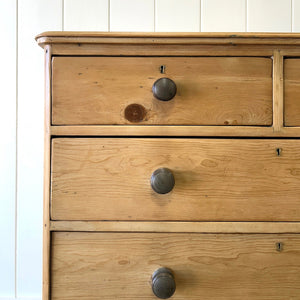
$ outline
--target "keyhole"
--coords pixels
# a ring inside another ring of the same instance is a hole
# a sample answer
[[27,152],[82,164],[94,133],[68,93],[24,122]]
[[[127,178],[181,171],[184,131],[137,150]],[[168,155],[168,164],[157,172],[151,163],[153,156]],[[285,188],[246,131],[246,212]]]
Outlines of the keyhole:
[[281,148],[277,148],[276,150],[277,156],[280,156],[282,151],[282,149]]
[[283,243],[281,242],[277,242],[276,245],[276,250],[279,252],[283,251]]
[[165,65],[161,65],[160,68],[160,73],[163,74],[165,73],[166,66]]

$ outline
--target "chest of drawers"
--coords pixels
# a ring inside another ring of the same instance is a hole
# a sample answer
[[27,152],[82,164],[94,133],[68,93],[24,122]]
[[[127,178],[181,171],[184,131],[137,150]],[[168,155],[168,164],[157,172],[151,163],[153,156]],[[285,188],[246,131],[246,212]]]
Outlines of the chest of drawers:
[[300,42],[300,35],[294,34],[222,34],[106,33],[46,32],[35,38],[45,51],[45,156],[43,300],[76,300],[148,299],[259,300],[275,300],[300,299]]

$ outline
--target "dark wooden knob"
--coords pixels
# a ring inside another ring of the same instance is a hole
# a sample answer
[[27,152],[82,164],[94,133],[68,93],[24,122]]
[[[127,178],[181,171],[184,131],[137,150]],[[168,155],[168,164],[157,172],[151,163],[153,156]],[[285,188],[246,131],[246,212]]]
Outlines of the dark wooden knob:
[[175,281],[174,276],[171,270],[167,268],[160,268],[154,272],[152,276],[152,290],[155,296],[161,299],[166,299],[171,297],[174,293],[176,289],[176,285]]
[[167,168],[159,168],[152,173],[151,180],[151,186],[152,188],[156,193],[163,194],[169,193],[173,188],[175,184],[175,179],[173,174],[172,171]]
[[152,89],[153,94],[156,99],[163,101],[168,101],[172,99],[176,94],[177,89],[176,85],[174,81],[168,78],[161,78],[154,82]]

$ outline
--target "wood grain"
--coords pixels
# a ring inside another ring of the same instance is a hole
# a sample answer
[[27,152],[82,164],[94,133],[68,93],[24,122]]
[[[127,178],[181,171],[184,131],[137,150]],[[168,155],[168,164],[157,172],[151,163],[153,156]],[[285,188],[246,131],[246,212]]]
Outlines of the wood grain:
[[45,32],[36,36],[36,39],[39,45],[43,47],[46,44],[66,43],[71,44],[73,43],[102,44],[108,43],[115,44],[196,44],[228,45],[232,44],[237,45],[243,44],[250,45],[276,45],[277,47],[282,44],[291,45],[294,47],[300,43],[299,37],[300,37],[299,33],[226,33],[190,33],[138,32],[75,32],[61,32]]
[[43,47],[48,44],[52,44],[52,50],[53,54],[62,55],[140,55],[168,55],[191,56],[195,55],[210,56],[272,56],[274,51],[283,51],[284,55],[299,55],[299,45],[300,43],[299,34],[295,33],[287,33],[283,34],[273,33],[156,33],[147,33],[89,32],[46,32],[37,36],[36,39],[40,46]]
[[52,54],[50,45],[48,45],[44,48],[45,54],[45,107],[44,130],[44,176],[43,199],[43,270],[42,293],[42,300],[50,300],[50,294],[49,296],[50,286],[50,271],[49,267],[50,263],[50,250],[51,246],[50,235],[50,188],[51,174],[50,176],[51,154],[50,152],[51,148],[50,121],[51,101],[51,60]]
[[[52,124],[59,125],[127,124],[174,125],[272,125],[272,60],[268,58],[246,57],[114,57],[54,57],[53,62],[53,99]],[[171,78],[177,84],[177,94],[173,100],[166,102],[157,100],[153,97],[151,89],[154,82],[161,77]],[[138,123],[132,123],[124,117],[124,111],[129,104],[140,104],[147,110],[144,120]],[[160,73],[160,65],[166,65],[165,75]]]
[[[103,44],[99,43],[88,44],[82,43],[51,43],[53,54],[60,55],[73,55],[86,56],[87,54],[92,55],[103,55],[107,56],[108,52],[112,56],[179,56],[230,56],[247,56],[251,57],[255,56],[262,57],[272,57],[274,50],[278,50],[278,45],[258,45],[252,44],[248,45],[229,43],[225,45],[221,44],[188,44],[182,45],[183,41],[179,44],[164,44],[162,43],[158,46],[154,44],[142,44],[144,43],[134,44],[130,43],[117,45],[108,43]],[[295,54],[297,48],[286,45],[282,45],[279,49],[284,49]]]
[[273,127],[274,131],[278,132],[282,130],[283,124],[283,118],[284,114],[283,109],[283,57],[280,52],[281,51],[274,51],[273,60]]
[[107,38],[114,37],[114,38],[118,37],[121,42],[123,40],[120,38],[141,38],[141,41],[147,40],[147,38],[160,37],[168,38],[170,39],[175,37],[178,38],[186,38],[190,37],[195,38],[199,38],[203,37],[212,39],[215,38],[221,38],[220,43],[227,38],[237,39],[246,38],[250,39],[254,41],[260,42],[262,38],[266,38],[270,40],[274,39],[278,41],[279,39],[283,40],[287,39],[296,38],[294,39],[300,38],[300,33],[287,33],[261,32],[257,33],[249,32],[186,32],[114,32],[78,31],[49,31],[38,34],[35,38],[37,40],[42,37],[52,39],[50,38],[61,37],[66,39],[66,40],[74,38],[75,39],[79,39],[83,37],[91,38],[96,37],[102,37]]
[[[36,37],[39,45],[45,48],[46,76],[44,212],[43,300],[74,300],[157,299],[151,292],[151,273],[161,266],[169,267],[174,271],[178,290],[172,299],[237,300],[299,300],[300,253],[300,153],[299,105],[297,100],[300,85],[298,75],[300,51],[300,34],[252,33],[143,33],[47,32]],[[175,175],[175,189],[165,196],[154,193],[150,186],[150,175],[158,167],[169,167]],[[168,103],[161,103],[154,99],[151,92],[152,82],[161,77],[171,77],[176,83],[179,91],[175,99]],[[123,117],[126,106],[137,103],[144,106],[147,113],[143,122],[131,123]],[[159,73],[160,65],[166,65],[166,74]],[[276,251],[277,242],[282,243],[282,251]]]
[[285,113],[284,116],[284,120],[285,126],[300,126],[300,103],[299,99],[300,87],[300,59],[292,58],[286,58],[284,61],[284,109]]
[[279,131],[275,131],[273,127],[243,126],[162,126],[157,126],[115,125],[116,126],[105,125],[96,126],[91,125],[89,126],[51,126],[50,128],[52,136],[70,136],[74,137],[83,136],[158,136],[164,136],[209,137],[271,137],[275,138],[280,137],[300,137],[300,127],[282,127]]
[[[51,279],[52,277],[51,300],[62,300],[79,299],[88,300],[101,299],[105,300],[126,299],[157,299],[151,292],[151,274],[160,267],[168,267],[174,272],[177,289],[172,299],[235,300],[245,299],[266,300],[298,299],[300,292],[299,284],[300,276],[300,239],[298,235],[244,235],[184,234],[145,233],[141,234],[133,233],[77,233],[62,232],[53,234]],[[276,245],[279,241],[282,245],[282,252],[276,251]]]
[[170,222],[172,221],[164,222],[154,221],[146,222],[140,221],[136,222],[128,221],[50,221],[50,231],[85,231],[120,232],[170,232],[197,233],[300,233],[300,222]]
[[[51,216],[53,220],[154,220],[211,221],[300,221],[300,210],[299,200],[300,190],[299,182],[300,168],[299,140],[285,140],[227,139],[144,138],[55,138],[52,145],[52,207]],[[175,178],[175,188],[169,194],[161,195],[154,193],[150,186],[150,178],[153,171],[161,167],[167,167],[173,171]],[[276,149],[281,149],[279,157]]]

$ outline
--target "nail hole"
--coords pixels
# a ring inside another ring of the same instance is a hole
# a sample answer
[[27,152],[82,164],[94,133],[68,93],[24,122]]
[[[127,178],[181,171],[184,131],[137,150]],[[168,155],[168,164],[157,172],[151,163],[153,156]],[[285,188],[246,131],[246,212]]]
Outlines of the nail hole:
[[166,66],[165,65],[161,65],[160,68],[160,73],[163,74],[165,73]]
[[283,251],[283,243],[281,242],[277,242],[276,245],[276,250],[279,252]]
[[277,156],[280,156],[282,151],[282,149],[281,148],[277,148],[276,150]]

